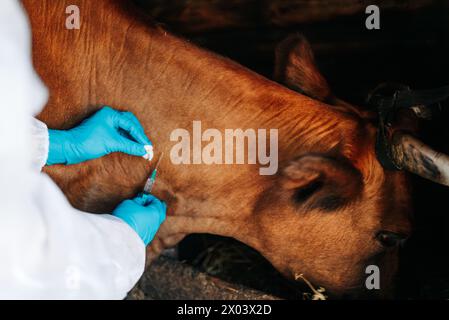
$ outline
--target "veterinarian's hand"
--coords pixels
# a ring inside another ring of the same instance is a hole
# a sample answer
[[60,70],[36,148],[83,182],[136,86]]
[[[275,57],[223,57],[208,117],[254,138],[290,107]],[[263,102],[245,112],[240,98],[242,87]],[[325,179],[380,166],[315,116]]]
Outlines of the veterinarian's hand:
[[74,164],[89,160],[98,158],[113,152],[121,152],[136,156],[141,156],[151,160],[153,154],[151,142],[145,134],[143,128],[136,117],[132,113],[116,111],[109,107],[104,107],[91,117],[85,120],[78,126],[70,130],[48,130],[50,143],[47,165],[60,164]]
[[165,219],[166,215],[166,203],[151,195],[141,195],[131,200],[126,200],[123,202],[114,210],[113,215],[125,221],[135,231],[147,246],[151,242],[160,226]]

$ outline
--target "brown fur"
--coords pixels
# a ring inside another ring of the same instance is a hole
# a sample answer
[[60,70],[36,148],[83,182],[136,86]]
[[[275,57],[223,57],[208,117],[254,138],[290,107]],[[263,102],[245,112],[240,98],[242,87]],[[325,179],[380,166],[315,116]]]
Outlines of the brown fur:
[[[233,237],[257,249],[290,279],[301,272],[310,280],[336,293],[342,293],[361,287],[364,282],[364,268],[367,263],[377,263],[381,268],[385,289],[390,282],[396,265],[396,249],[385,250],[375,239],[375,234],[382,229],[409,233],[409,203],[406,180],[402,173],[384,171],[376,160],[373,147],[375,129],[357,115],[339,111],[321,102],[293,92],[254,73],[226,59],[198,48],[153,26],[136,13],[128,1],[48,0],[24,0],[33,26],[35,67],[50,89],[50,100],[39,117],[51,128],[70,128],[104,104],[136,113],[155,145],[156,153],[162,151],[168,154],[173,143],[169,141],[170,132],[177,128],[191,129],[192,120],[202,120],[203,130],[210,128],[279,128],[279,173],[274,176],[260,176],[255,165],[172,165],[167,156],[161,164],[154,193],[168,203],[168,217],[149,249],[152,258],[165,247],[174,245],[185,235],[191,233],[209,233]],[[122,200],[133,196],[141,190],[151,168],[145,160],[121,154],[114,154],[79,165],[51,167],[44,169],[58,184],[75,207],[92,212],[109,212]],[[64,26],[65,6],[79,4],[82,16],[81,30],[66,30]],[[294,195],[315,178],[323,185],[310,196],[294,202]],[[340,200],[335,204],[325,198],[330,195]],[[327,94],[329,88],[320,88],[320,97]],[[307,76],[312,82],[319,78],[315,73]],[[305,72],[316,73],[312,67]]]
[[294,90],[302,93],[315,99],[325,102],[332,102],[334,98],[332,93],[326,80],[318,70],[313,53],[307,40],[301,35],[292,35],[280,43],[276,51],[275,76],[276,80],[283,83],[288,87]]

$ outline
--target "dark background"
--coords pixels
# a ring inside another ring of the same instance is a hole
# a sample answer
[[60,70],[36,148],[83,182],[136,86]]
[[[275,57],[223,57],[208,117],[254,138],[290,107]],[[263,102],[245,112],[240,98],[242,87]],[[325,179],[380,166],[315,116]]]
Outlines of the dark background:
[[[338,97],[363,107],[366,96],[377,85],[384,82],[395,82],[409,85],[413,89],[432,88],[449,84],[449,0],[427,0],[405,1],[394,0],[374,1],[347,0],[335,1],[278,0],[268,1],[242,0],[138,0],[144,11],[169,30],[188,39],[201,46],[226,56],[271,79],[276,44],[292,33],[302,33],[307,37],[313,47],[318,65]],[[449,298],[449,189],[414,177],[415,231],[402,250],[396,298]],[[228,280],[235,281],[288,298],[302,298],[301,290],[285,281],[254,251],[232,240],[209,236],[191,236],[180,245],[180,257],[208,272]],[[432,121],[423,123],[422,139],[436,148],[449,154],[449,111],[442,110]],[[380,7],[381,30],[367,30],[364,25],[367,15],[363,12],[368,4],[376,4]]]

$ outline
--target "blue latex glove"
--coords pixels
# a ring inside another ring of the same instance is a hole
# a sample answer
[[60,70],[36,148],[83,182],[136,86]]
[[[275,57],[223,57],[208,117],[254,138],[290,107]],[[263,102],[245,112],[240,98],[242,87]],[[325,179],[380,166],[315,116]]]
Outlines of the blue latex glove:
[[131,200],[125,200],[113,211],[113,215],[125,221],[135,231],[147,246],[151,242],[160,226],[165,219],[166,215],[166,206],[165,202],[161,201],[152,195],[142,194]]
[[153,145],[145,134],[143,128],[136,117],[131,112],[122,112],[114,110],[109,107],[104,107],[91,117],[85,120],[78,126],[69,130],[48,130],[49,134],[49,152],[47,161],[47,165],[60,164],[74,164],[101,157],[113,152],[121,152],[136,156],[145,156],[147,152],[144,146]]

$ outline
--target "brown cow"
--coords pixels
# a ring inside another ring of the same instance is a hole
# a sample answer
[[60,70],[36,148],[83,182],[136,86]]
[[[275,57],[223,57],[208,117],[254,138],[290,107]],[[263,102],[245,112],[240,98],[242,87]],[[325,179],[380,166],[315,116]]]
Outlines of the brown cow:
[[[279,173],[272,176],[261,176],[256,165],[173,165],[167,157],[161,162],[159,179],[153,192],[168,203],[168,217],[151,246],[151,254],[157,254],[165,247],[174,245],[188,233],[208,233],[233,237],[255,248],[286,276],[292,279],[299,274],[337,294],[362,290],[365,283],[365,267],[371,263],[380,266],[382,289],[386,289],[391,282],[397,265],[397,239],[410,233],[410,212],[408,184],[404,172],[386,172],[377,161],[374,150],[375,128],[353,108],[333,107],[316,99],[330,103],[327,85],[323,84],[320,92],[314,92],[316,74],[313,68],[307,70],[310,80],[307,84],[314,99],[299,94],[254,73],[231,61],[196,47],[151,24],[128,1],[48,0],[24,0],[24,4],[30,16],[33,31],[34,59],[36,69],[50,89],[50,100],[39,117],[51,128],[70,128],[104,104],[135,113],[143,124],[157,151],[164,151],[167,156],[174,143],[169,140],[171,130],[182,128],[192,131],[192,120],[201,120],[204,128],[215,128],[222,131],[226,128],[279,128]],[[104,158],[78,165],[49,167],[45,170],[58,184],[75,207],[90,212],[109,212],[123,199],[132,197],[141,190],[151,168],[147,161],[120,154],[113,154]],[[73,3],[81,9],[81,30],[65,29],[65,8]]]

